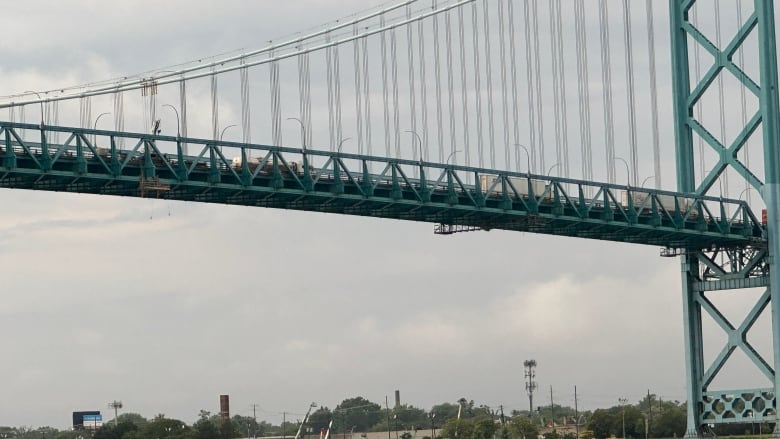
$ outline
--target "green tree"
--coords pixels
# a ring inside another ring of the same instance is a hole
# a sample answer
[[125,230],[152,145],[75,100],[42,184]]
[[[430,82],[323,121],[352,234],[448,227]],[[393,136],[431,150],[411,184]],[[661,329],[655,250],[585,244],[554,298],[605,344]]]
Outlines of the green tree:
[[516,416],[511,419],[508,426],[508,430],[511,438],[516,439],[535,439],[538,437],[539,433],[538,427],[526,417],[520,416]]
[[397,414],[399,420],[404,429],[412,430],[413,429],[420,429],[427,428],[429,423],[429,418],[427,413],[422,409],[409,405],[403,405],[392,410]]
[[131,422],[124,421],[117,423],[112,423],[104,425],[96,431],[92,437],[95,439],[123,439],[124,435],[130,432],[138,431],[139,427]]
[[131,423],[135,425],[140,429],[144,427],[149,422],[146,418],[141,415],[137,413],[122,413],[116,417],[118,423]]
[[240,437],[239,433],[232,422],[223,422],[219,427],[221,439],[232,439]]
[[327,429],[332,419],[333,415],[328,407],[321,407],[312,413],[311,414],[307,423],[308,428],[311,428],[313,433],[316,435],[323,429]]
[[252,437],[255,432],[259,432],[260,429],[258,424],[253,417],[237,415],[234,415],[230,421],[232,424],[235,431],[239,432],[240,435],[246,435],[246,437]]
[[194,424],[193,429],[193,433],[192,435],[193,439],[220,439],[220,432],[218,428],[214,423],[209,420],[208,415],[204,417],[203,416]]
[[443,404],[436,405],[431,408],[430,413],[434,420],[436,426],[442,425],[448,420],[457,417],[458,411],[458,405],[449,403],[441,403]]
[[452,439],[456,438],[463,439],[472,437],[474,430],[474,419],[463,419],[451,418],[443,424],[439,433],[440,437],[447,439]]
[[191,432],[190,428],[180,420],[170,419],[166,418],[162,415],[158,415],[153,421],[149,422],[140,430],[127,432],[122,439],[146,439],[150,438],[161,439],[188,439]]
[[369,430],[382,419],[382,411],[381,406],[362,397],[349,398],[344,400],[334,409],[334,429],[341,432],[355,430],[353,431],[365,432]]
[[635,406],[626,406],[617,408],[621,411],[618,413],[619,417],[616,421],[616,431],[622,437],[623,422],[625,422],[625,436],[628,438],[644,438],[644,431],[645,419],[643,413]]
[[612,435],[615,422],[615,417],[610,411],[603,409],[597,409],[590,417],[587,424],[587,429],[591,431],[595,439],[604,439]]
[[[687,416],[685,404],[681,406],[673,404],[666,404],[661,412],[653,416],[652,429],[653,437],[684,437],[687,427]],[[716,431],[717,435],[722,433]],[[743,430],[740,434],[744,434]]]
[[473,425],[473,429],[471,437],[473,439],[493,439],[494,435],[498,429],[497,425],[491,417],[486,417],[482,416],[480,417],[474,418]]

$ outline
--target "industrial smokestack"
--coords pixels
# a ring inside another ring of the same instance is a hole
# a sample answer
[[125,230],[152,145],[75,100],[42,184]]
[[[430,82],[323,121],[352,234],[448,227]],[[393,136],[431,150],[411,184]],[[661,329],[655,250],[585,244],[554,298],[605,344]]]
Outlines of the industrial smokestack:
[[400,391],[399,390],[395,390],[395,407],[398,408],[401,406],[400,393]]
[[222,424],[229,422],[230,418],[229,401],[229,395],[220,395],[220,420]]

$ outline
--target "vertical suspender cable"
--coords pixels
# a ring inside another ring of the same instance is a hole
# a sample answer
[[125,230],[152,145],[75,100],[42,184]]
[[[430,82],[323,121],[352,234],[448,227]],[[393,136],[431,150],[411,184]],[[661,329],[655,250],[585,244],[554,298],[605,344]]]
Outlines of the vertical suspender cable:
[[[455,147],[457,139],[457,134],[455,134],[455,81],[453,72],[452,53],[452,17],[450,11],[446,11],[444,17],[444,28],[445,40],[447,51],[447,66],[451,66],[447,70],[447,95],[449,103],[450,129],[450,154],[455,155]],[[457,157],[453,157],[453,163],[457,163]],[[465,139],[462,145],[466,145]],[[465,107],[462,109],[465,111]]]
[[[124,123],[124,92],[115,92],[112,97],[113,99],[114,128],[115,131],[120,132],[125,132]],[[120,149],[124,146],[123,142],[124,138],[119,136],[118,140]]]
[[599,13],[601,49],[602,77],[604,116],[605,139],[607,178],[609,183],[615,183],[615,164],[613,111],[612,92],[611,64],[609,34],[609,17],[607,5],[607,0],[599,0]]
[[364,106],[365,126],[365,138],[366,154],[370,156],[372,153],[372,129],[370,105],[371,98],[370,91],[369,71],[368,48],[368,44],[367,37],[363,37],[362,42],[363,79],[363,88],[364,86],[363,94],[365,102]]
[[[298,87],[299,107],[298,116],[300,120],[301,128],[300,126],[301,132],[299,137],[302,148],[306,147],[305,131],[306,132],[304,116],[305,110],[305,90],[304,79],[305,75],[304,60],[304,55],[298,54],[296,58],[298,71]],[[302,51],[302,46],[296,46],[295,50]]]
[[584,5],[582,0],[575,0],[574,5],[576,43],[577,47],[576,56],[577,62],[578,86],[579,120],[580,126],[581,160],[582,178],[585,180],[593,180],[592,167],[592,143],[590,122],[589,79],[587,51],[587,37],[585,21],[585,14]]
[[426,63],[427,59],[425,55],[425,49],[424,24],[422,20],[418,20],[418,45],[420,65],[419,69],[421,97],[421,118],[423,151],[424,156],[420,158],[424,160],[429,160],[429,145],[428,122],[427,84],[426,79]]
[[393,130],[395,149],[395,157],[399,159],[401,155],[400,146],[400,137],[399,133],[400,127],[398,75],[397,50],[397,41],[395,28],[390,30],[391,62],[392,83],[393,103]]
[[[333,85],[334,80],[333,75],[333,65],[332,52],[330,48],[325,48],[326,70],[327,95],[328,115],[329,145],[330,151],[334,151],[336,147],[337,142],[340,142],[340,139],[336,139],[335,134],[334,94]],[[331,43],[331,36],[329,31],[325,38],[326,44]]]
[[524,8],[525,57],[526,61],[527,86],[528,102],[530,157],[529,158],[531,169],[527,170],[530,174],[536,170],[536,155],[537,147],[536,143],[537,127],[535,109],[536,111],[534,81],[534,58],[532,48],[532,38],[537,35],[531,33],[531,20],[529,8],[530,1],[523,2]]
[[[187,91],[186,82],[183,78],[179,83],[179,94],[180,108],[179,113],[180,121],[180,132],[182,137],[187,138],[188,136],[187,119]],[[188,145],[185,141],[182,144],[182,150],[184,155],[188,155]],[[122,122],[123,127],[125,122]]]
[[[719,104],[720,118],[719,116],[720,126],[720,133],[719,140],[724,147],[728,148],[726,133],[725,97],[724,92],[723,71],[718,76]],[[719,50],[723,50],[722,45],[721,15],[720,0],[715,0],[714,8],[716,17],[715,23],[716,29],[716,45]],[[723,171],[721,175],[722,187],[721,196],[729,198],[729,183],[728,174],[729,167],[727,166]]]
[[305,130],[304,136],[307,147],[311,147],[312,143],[312,131],[311,108],[311,103],[310,54],[306,53],[302,55],[303,59],[303,67],[304,75],[303,79],[304,91],[304,110],[302,114]]
[[[470,129],[470,124],[468,100],[468,88],[466,64],[466,48],[465,31],[464,6],[458,7],[458,29],[460,60],[461,98],[463,125],[463,151],[466,165],[470,167],[471,163],[470,144],[471,146]],[[456,146],[454,98],[453,81],[453,74],[452,69],[448,69],[448,73],[450,101],[450,120],[452,140],[451,145],[451,153],[453,156],[453,163],[457,163]],[[452,66],[452,41],[448,41],[448,57],[447,61],[448,65]],[[449,24],[449,13],[447,19]]]
[[[247,144],[251,143],[251,127],[250,98],[249,85],[248,68],[244,66],[240,71],[241,104],[242,130],[242,139],[243,143]],[[244,59],[242,59],[240,63],[244,64]]]
[[[358,151],[359,154],[363,154],[364,139],[363,134],[362,94],[361,72],[360,51],[360,40],[356,38],[353,41],[353,65],[355,85],[355,105],[356,127],[356,132]],[[358,36],[358,26],[356,23],[353,27],[353,36]]]
[[[19,107],[19,111],[20,121],[22,123],[26,123],[25,109],[25,105],[23,105]],[[19,133],[23,140],[25,135],[26,130],[19,130]],[[86,127],[89,127],[89,122],[88,120],[88,126]]]
[[[390,123],[389,106],[388,78],[387,59],[386,36],[387,32],[386,31],[381,33],[380,38],[381,62],[383,99],[383,113],[385,149],[385,156],[389,158],[391,155],[391,139],[390,135],[391,131]],[[383,13],[380,17],[380,26],[385,27],[385,17]]]
[[91,114],[91,99],[88,95],[87,97],[81,97],[79,103],[80,101],[80,123],[82,128],[90,128]]
[[477,136],[478,162],[480,168],[484,168],[484,149],[483,132],[481,86],[481,76],[480,72],[481,68],[479,40],[478,15],[477,4],[472,2],[472,27],[473,49],[473,61],[475,76],[475,88],[474,86],[476,104]]
[[565,102],[565,79],[564,75],[565,69],[562,36],[563,31],[561,17],[560,0],[551,0],[549,3],[549,12],[552,61],[552,72],[554,103],[555,138],[556,142],[556,158],[562,169],[562,174],[567,177],[570,175],[568,153],[568,137],[566,121],[567,116]]
[[531,4],[533,7],[531,11],[531,16],[533,23],[534,45],[535,88],[536,98],[537,137],[539,149],[539,166],[540,172],[544,172],[545,168],[545,153],[544,130],[543,103],[542,94],[541,67],[539,45],[538,4],[537,0],[532,0]]
[[503,140],[504,148],[504,168],[510,171],[511,167],[509,122],[508,96],[509,98],[507,79],[506,40],[505,31],[505,9],[503,0],[498,0],[499,43],[500,53],[500,63],[501,67],[500,76],[501,80],[502,112]]
[[[219,134],[219,115],[218,92],[218,77],[216,73],[212,73],[210,77],[210,82],[212,114],[212,139],[217,141]],[[152,114],[152,122],[154,117]]]
[[565,177],[570,177],[569,145],[568,140],[567,109],[566,89],[565,68],[565,61],[563,41],[563,31],[561,5],[561,0],[555,0],[557,28],[557,40],[559,60],[558,66],[559,70],[558,79],[559,79],[561,122],[561,137],[563,156],[563,173]]
[[[269,63],[270,83],[271,107],[271,117],[272,121],[271,125],[272,137],[272,143],[277,146],[281,146],[282,142],[281,123],[281,115],[280,104],[281,102],[279,76],[279,65],[277,60],[273,62]],[[271,51],[268,56],[272,58],[275,56],[273,51]]]
[[629,177],[629,184],[637,186],[638,162],[637,135],[636,130],[636,108],[634,76],[632,29],[630,0],[623,0],[623,16],[625,61],[625,65],[627,84],[627,108],[629,136],[631,174]]
[[556,11],[556,0],[548,0],[549,10],[550,40],[552,70],[551,68],[552,77],[553,105],[554,126],[556,159],[556,163],[563,168],[565,167],[563,157],[561,133],[560,90],[559,86],[560,82],[559,77],[559,60],[561,55],[558,51],[557,36],[558,31],[557,26],[557,20],[555,19]]
[[[413,28],[411,20],[411,6],[408,5],[406,9],[406,17],[408,22],[406,26],[407,40],[408,68],[409,90],[410,118],[411,128],[412,132],[417,133],[417,126],[416,105],[415,62],[413,43]],[[416,159],[418,148],[415,147],[416,140],[412,143],[412,158]],[[412,138],[415,140],[417,134]]]
[[662,188],[662,177],[660,151],[658,101],[656,56],[655,49],[654,15],[652,4],[654,0],[646,0],[647,39],[648,44],[650,84],[651,112],[651,124],[653,153],[654,179],[655,187]]
[[[46,107],[46,125],[59,125],[59,110],[58,112],[59,101],[55,101],[53,102],[47,102]],[[59,144],[59,132],[54,132],[49,135],[49,141],[55,144]],[[14,107],[10,107],[9,110],[13,108]],[[120,141],[122,140],[120,137]]]
[[[444,153],[443,114],[442,103],[441,80],[440,54],[439,31],[439,14],[433,15],[433,33],[434,55],[435,96],[436,100],[437,137],[438,149],[439,154],[438,159],[439,163],[444,163],[445,158]],[[437,9],[437,0],[433,0],[433,9]],[[448,70],[451,71],[452,66],[449,66]]]
[[485,57],[487,93],[488,127],[488,133],[490,156],[490,165],[492,169],[496,169],[495,139],[494,130],[494,119],[493,98],[492,75],[491,43],[490,32],[490,26],[488,4],[488,0],[483,0],[483,31],[485,35]]
[[[514,2],[511,0],[507,0],[507,10],[509,26],[509,50],[511,70],[512,88],[512,110],[513,144],[520,144],[519,119],[518,99],[517,76],[516,49],[515,40],[515,27],[513,6]],[[516,163],[516,171],[520,173],[520,162],[519,157],[515,157]],[[530,173],[530,170],[525,171]]]
[[333,70],[334,90],[336,137],[340,142],[343,138],[342,109],[341,96],[340,59],[339,61],[339,46],[334,46],[330,49],[332,50]]

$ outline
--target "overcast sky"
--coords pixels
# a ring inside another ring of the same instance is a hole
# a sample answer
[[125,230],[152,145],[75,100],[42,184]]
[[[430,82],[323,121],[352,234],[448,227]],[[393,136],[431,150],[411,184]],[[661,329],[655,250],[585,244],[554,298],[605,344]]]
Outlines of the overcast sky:
[[[258,416],[278,424],[284,411],[301,415],[312,401],[332,407],[345,398],[360,395],[378,403],[399,388],[403,402],[426,408],[462,397],[512,410],[529,407],[523,381],[523,360],[537,359],[538,403],[548,405],[551,386],[555,404],[573,405],[576,384],[583,409],[612,406],[623,396],[635,403],[649,390],[665,399],[685,400],[679,260],[660,258],[658,248],[497,231],[443,237],[433,235],[433,225],[279,210],[0,189],[0,270],[3,274],[0,311],[0,425],[47,425],[66,428],[73,410],[106,409],[109,401],[122,400],[126,410],[150,417],[160,413],[192,423],[201,409],[217,412],[219,394],[230,394],[232,414],[250,415],[252,403],[261,407]],[[95,80],[148,70],[236,49],[260,47],[268,40],[342,17],[367,7],[359,0],[219,1],[116,2],[52,0],[8,3],[0,19],[7,38],[0,39],[2,94]],[[751,372],[742,356],[726,369],[723,387],[764,385]],[[753,301],[731,294],[713,298],[738,325]],[[750,339],[769,357],[769,320],[763,315]],[[707,358],[713,358],[726,337],[712,330]],[[661,87],[669,85],[668,71],[659,72]],[[668,52],[659,48],[659,62],[667,63]]]

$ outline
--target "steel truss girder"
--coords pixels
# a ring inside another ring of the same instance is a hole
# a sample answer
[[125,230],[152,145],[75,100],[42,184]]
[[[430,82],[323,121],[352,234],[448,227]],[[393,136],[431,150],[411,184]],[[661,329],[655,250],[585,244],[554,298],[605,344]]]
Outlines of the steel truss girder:
[[[780,388],[780,381],[775,371],[780,363],[780,276],[771,276],[775,266],[773,259],[780,253],[780,239],[777,232],[780,225],[780,153],[777,149],[780,138],[780,104],[778,98],[776,43],[773,0],[754,0],[754,10],[722,50],[710,41],[689,21],[689,13],[698,0],[670,0],[674,104],[678,189],[682,193],[706,194],[729,166],[736,171],[761,194],[767,206],[768,220],[765,245],[752,248],[732,249],[714,249],[710,252],[693,252],[682,255],[682,276],[688,408],[688,437],[695,437],[703,435],[707,424],[761,421],[776,423],[775,436],[780,435],[775,396]],[[727,72],[731,74],[756,96],[760,105],[730,145],[725,145],[708,131],[695,117],[694,108],[718,76]],[[770,388],[715,391],[708,388],[737,348],[741,349],[772,384]],[[709,291],[731,290],[764,287],[764,292],[739,327],[734,327],[704,294]],[[770,362],[760,356],[747,341],[747,333],[767,306],[771,306],[773,338],[773,358]],[[702,309],[727,333],[728,340],[713,363],[706,368],[703,361]],[[738,160],[737,155],[746,142],[760,127],[763,135],[765,171],[764,183]],[[757,83],[733,62],[733,57],[753,32],[758,32],[761,85]],[[695,182],[693,132],[716,152],[718,160],[700,182]],[[692,89],[688,51],[689,43],[699,45],[713,56],[713,64]]]
[[[177,200],[263,206],[371,216],[438,223],[462,229],[503,229],[636,243],[691,250],[706,248],[737,248],[762,244],[763,227],[745,201],[726,199],[520,173],[360,155],[143,134],[47,126],[42,133],[37,125],[0,122],[0,134],[11,140],[0,146],[0,157],[8,158],[0,170],[0,186],[4,187],[163,198]],[[44,153],[42,143],[23,139],[19,134],[23,129],[38,132],[43,140],[51,132],[65,132],[68,138],[63,145],[50,145]],[[225,156],[227,147],[239,154],[236,163]],[[118,138],[126,138],[129,150],[116,149]],[[93,136],[111,148],[99,148],[90,141]],[[194,155],[184,155],[181,146],[187,143]]]
[[[765,249],[746,248],[741,251],[725,251],[719,250],[692,253],[684,256],[684,281],[688,283],[685,305],[686,331],[686,346],[690,349],[689,368],[693,371],[694,381],[690,390],[696,395],[690,400],[698,402],[689,406],[696,414],[698,423],[688,435],[700,435],[705,424],[752,422],[773,422],[776,418],[775,393],[772,388],[709,391],[709,386],[718,375],[736,350],[741,349],[757,368],[770,382],[774,381],[775,374],[773,366],[748,342],[748,333],[771,302],[770,291],[766,282],[767,253]],[[738,327],[728,320],[707,296],[706,292],[738,289],[764,285],[764,291]],[[727,336],[727,341],[710,365],[704,364],[703,351],[702,316],[706,312]]]

